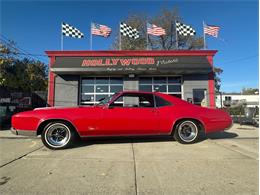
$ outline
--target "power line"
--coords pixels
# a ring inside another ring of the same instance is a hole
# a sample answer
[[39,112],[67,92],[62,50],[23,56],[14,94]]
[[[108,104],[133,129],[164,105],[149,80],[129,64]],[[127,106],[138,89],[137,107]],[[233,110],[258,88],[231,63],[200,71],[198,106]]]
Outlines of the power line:
[[27,57],[35,60],[35,59],[40,61],[44,60],[37,57],[38,56],[47,57],[47,55],[39,54],[32,54],[28,52],[20,47],[16,45],[15,47],[8,38],[2,34],[0,34],[2,38],[0,38],[1,42],[2,41],[10,47],[16,50],[16,51],[20,51],[16,53],[14,51],[13,54],[16,54],[23,55],[27,56]]
[[240,61],[244,61],[260,56],[257,54],[255,54],[253,55],[241,58],[236,59],[229,61],[224,62],[221,64],[228,64]]

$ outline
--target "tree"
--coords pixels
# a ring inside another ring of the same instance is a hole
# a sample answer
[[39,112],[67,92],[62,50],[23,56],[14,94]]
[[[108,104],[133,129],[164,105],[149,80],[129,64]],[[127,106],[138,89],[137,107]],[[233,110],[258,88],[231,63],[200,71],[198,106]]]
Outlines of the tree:
[[[204,45],[203,37],[189,36],[182,36],[178,35],[177,40],[178,38],[178,47],[176,41],[176,29],[174,23],[178,21],[182,22],[183,20],[179,14],[178,9],[174,8],[170,10],[168,9],[162,9],[157,16],[151,17],[146,16],[148,15],[142,14],[130,14],[125,22],[132,27],[137,28],[140,34],[140,38],[136,39],[132,39],[128,37],[121,36],[121,50],[143,50],[147,49],[156,50],[168,50],[185,49],[189,50],[198,49],[202,49]],[[163,28],[166,30],[166,35],[157,37],[155,36],[147,36],[146,32],[146,28],[147,22],[154,24]],[[214,67],[215,91],[218,92],[220,91],[221,83],[220,74],[224,71],[220,68]],[[115,39],[114,43],[113,43],[111,48],[118,51],[119,45],[119,34]],[[147,43],[147,37],[148,39],[148,46]]]
[[218,94],[220,91],[221,83],[220,74],[224,73],[222,72],[224,71],[220,68],[216,67],[215,66],[213,70],[215,85],[215,90]]
[[[132,39],[128,37],[121,36],[121,50],[145,50],[147,47],[152,50],[163,50],[186,49],[201,49],[203,46],[203,38],[194,36],[186,36],[186,37],[178,35],[178,48],[176,42],[176,34],[175,21],[183,21],[179,15],[178,10],[174,8],[173,10],[166,9],[162,9],[157,16],[151,17],[146,16],[148,15],[142,14],[130,14],[125,22],[132,27],[137,28],[140,34],[140,38],[136,39]],[[150,35],[147,37],[146,30],[147,22],[154,24],[163,28],[166,30],[166,35],[160,36],[159,37]],[[119,47],[119,37],[118,35],[112,45],[112,49],[117,50]],[[148,37],[148,45],[147,43],[147,39]]]
[[47,90],[46,65],[39,61],[33,59],[23,58],[19,55],[19,52],[14,42],[9,41],[9,42],[0,43],[0,86],[3,87],[25,91],[30,92],[38,90]]
[[242,94],[245,95],[252,95],[259,94],[259,89],[257,88],[243,88],[242,90]]

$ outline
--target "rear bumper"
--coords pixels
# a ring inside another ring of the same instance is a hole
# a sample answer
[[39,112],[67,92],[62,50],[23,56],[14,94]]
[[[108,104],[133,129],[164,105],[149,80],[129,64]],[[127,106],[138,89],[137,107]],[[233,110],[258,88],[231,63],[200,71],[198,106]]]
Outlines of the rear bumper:
[[234,124],[233,120],[232,119],[231,125],[228,127],[224,129],[227,130],[231,129]]
[[21,130],[15,129],[12,127],[10,131],[14,134],[16,135],[31,136],[37,136],[37,132],[36,131],[28,130]]

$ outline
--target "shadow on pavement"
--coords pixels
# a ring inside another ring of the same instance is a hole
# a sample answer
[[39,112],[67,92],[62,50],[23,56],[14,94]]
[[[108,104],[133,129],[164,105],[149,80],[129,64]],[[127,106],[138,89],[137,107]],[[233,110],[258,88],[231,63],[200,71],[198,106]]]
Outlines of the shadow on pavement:
[[223,132],[219,132],[211,133],[206,135],[206,139],[231,139],[239,136],[238,135],[238,134],[231,132],[221,131]]
[[174,138],[170,136],[148,136],[144,137],[115,137],[89,138],[76,141],[73,147],[74,148],[78,147],[82,147],[90,145],[99,144],[114,144],[133,143],[138,143],[157,142],[170,142],[174,141]]
[[[78,140],[74,145],[73,148],[82,147],[90,145],[99,144],[114,144],[133,143],[140,143],[159,142],[170,142],[175,141],[173,137],[171,136],[147,136],[145,137],[114,137],[94,138],[90,138],[82,140]],[[204,140],[211,139],[230,139],[234,138],[238,136],[238,134],[230,132],[228,132],[222,131],[224,132],[219,132],[207,134],[206,136],[202,136],[200,140],[197,143],[203,142]]]

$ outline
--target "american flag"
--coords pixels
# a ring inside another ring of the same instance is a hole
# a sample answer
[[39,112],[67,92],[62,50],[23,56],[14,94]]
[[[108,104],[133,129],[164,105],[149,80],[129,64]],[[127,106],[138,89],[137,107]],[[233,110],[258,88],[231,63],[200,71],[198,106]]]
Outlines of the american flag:
[[166,35],[165,29],[164,29],[161,27],[159,27],[153,24],[147,23],[147,33],[155,36],[159,36]]
[[102,36],[107,38],[111,33],[112,29],[107,26],[99,24],[93,23],[92,22],[91,29],[91,33],[94,35]]
[[214,37],[218,37],[218,33],[220,29],[220,27],[218,26],[216,26],[204,24],[204,34],[206,34],[210,35]]

